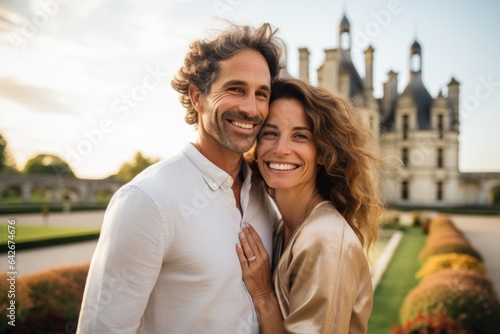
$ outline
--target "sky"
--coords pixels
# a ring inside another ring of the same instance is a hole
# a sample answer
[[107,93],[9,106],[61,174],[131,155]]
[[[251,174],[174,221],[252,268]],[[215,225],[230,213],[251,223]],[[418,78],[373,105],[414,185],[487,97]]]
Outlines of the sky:
[[459,167],[462,172],[483,171],[500,171],[500,38],[500,2],[496,0],[346,0],[342,1],[248,0],[0,0],[0,132],[5,138],[18,166],[22,168],[27,160],[40,153],[56,155],[69,162],[78,177],[99,179],[113,174],[138,151],[151,158],[166,158],[175,154],[188,142],[196,139],[195,129],[184,122],[184,111],[170,83],[181,65],[191,41],[208,36],[213,31],[224,26],[224,20],[257,26],[267,21],[278,30],[278,35],[287,45],[287,71],[293,76],[298,76],[298,48],[307,47],[310,52],[310,81],[315,83],[317,69],[324,60],[324,50],[338,47],[338,25],[344,13],[351,23],[352,57],[360,76],[364,76],[363,51],[371,44],[374,48],[374,95],[379,98],[389,70],[398,72],[399,93],[404,90],[408,79],[410,46],[416,38],[422,47],[422,74],[424,83],[432,96],[436,97],[441,90],[446,95],[447,85],[453,77],[460,82],[460,138]]

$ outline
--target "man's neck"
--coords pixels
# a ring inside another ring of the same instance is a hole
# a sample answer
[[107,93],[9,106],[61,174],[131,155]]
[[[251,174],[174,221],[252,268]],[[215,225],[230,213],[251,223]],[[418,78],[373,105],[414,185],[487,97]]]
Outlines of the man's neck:
[[214,143],[210,141],[197,139],[197,141],[193,143],[196,149],[210,161],[230,175],[234,179],[232,180],[237,180],[240,173],[241,166],[243,158],[243,155],[240,153],[232,151],[224,147],[217,143]]

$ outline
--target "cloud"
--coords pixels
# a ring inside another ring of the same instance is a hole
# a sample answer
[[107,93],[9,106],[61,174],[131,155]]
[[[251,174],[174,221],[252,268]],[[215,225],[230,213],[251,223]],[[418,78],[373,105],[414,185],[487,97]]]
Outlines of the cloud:
[[51,113],[61,113],[65,114],[72,113],[71,109],[68,104],[63,101],[65,100],[71,100],[66,96],[62,96],[57,92],[43,87],[39,87],[26,84],[14,79],[6,78],[0,78],[0,98],[9,100],[25,107],[30,110]]
[[4,37],[10,32],[20,27],[26,23],[26,19],[21,15],[20,15],[9,6],[1,2],[0,3],[0,43],[8,40]]

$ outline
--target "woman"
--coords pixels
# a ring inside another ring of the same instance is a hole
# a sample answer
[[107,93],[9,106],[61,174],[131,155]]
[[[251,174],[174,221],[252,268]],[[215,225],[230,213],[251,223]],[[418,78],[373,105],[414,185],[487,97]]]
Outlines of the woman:
[[271,280],[269,257],[256,232],[250,225],[245,224],[236,248],[242,269],[244,282],[254,301],[263,333],[366,333],[368,319],[372,308],[373,294],[369,266],[364,252],[376,239],[382,206],[378,196],[377,174],[379,160],[370,146],[374,141],[368,131],[356,119],[346,102],[321,88],[317,88],[297,79],[288,78],[277,81],[272,88],[269,116],[259,135],[254,156],[258,168],[283,218],[275,230],[273,265],[274,274]]

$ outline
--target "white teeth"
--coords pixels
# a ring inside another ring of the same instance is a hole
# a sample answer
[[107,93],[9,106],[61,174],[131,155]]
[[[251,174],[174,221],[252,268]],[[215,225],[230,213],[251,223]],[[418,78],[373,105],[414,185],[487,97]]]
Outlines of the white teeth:
[[292,170],[296,168],[296,165],[288,164],[287,164],[269,163],[269,167],[272,169],[279,170]]
[[251,129],[253,128],[253,124],[248,123],[244,123],[237,121],[232,121],[232,124],[238,127],[245,129]]

